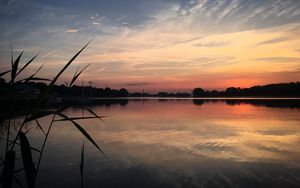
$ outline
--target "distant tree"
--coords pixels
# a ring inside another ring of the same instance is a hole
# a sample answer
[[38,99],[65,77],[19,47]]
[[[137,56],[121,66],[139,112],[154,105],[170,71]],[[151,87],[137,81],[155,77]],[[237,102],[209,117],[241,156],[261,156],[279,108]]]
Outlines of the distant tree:
[[123,89],[120,89],[119,93],[120,97],[128,97],[129,93],[125,88],[121,88]]
[[214,91],[210,91],[208,96],[212,97],[216,97],[220,96],[220,93],[216,90],[212,90]]
[[158,95],[160,97],[168,97],[168,93],[166,92],[159,92]]
[[193,96],[196,97],[230,97],[243,96],[248,97],[246,96],[261,97],[263,96],[268,97],[299,97],[300,95],[300,83],[298,82],[293,82],[289,83],[286,83],[272,84],[261,86],[255,86],[248,88],[240,88],[230,87],[228,88],[224,91],[215,91],[217,90],[209,91],[205,91],[201,88],[197,88],[193,90]]
[[205,95],[205,90],[201,88],[195,88],[192,93],[193,93],[193,97],[204,97]]
[[229,96],[239,96],[240,94],[240,88],[231,87],[226,89],[226,94]]
[[46,84],[42,82],[31,82],[27,84],[29,85],[39,90],[41,91],[39,92],[44,92],[47,88],[47,84]]
[[104,89],[104,97],[112,97],[112,93],[111,88],[107,87]]

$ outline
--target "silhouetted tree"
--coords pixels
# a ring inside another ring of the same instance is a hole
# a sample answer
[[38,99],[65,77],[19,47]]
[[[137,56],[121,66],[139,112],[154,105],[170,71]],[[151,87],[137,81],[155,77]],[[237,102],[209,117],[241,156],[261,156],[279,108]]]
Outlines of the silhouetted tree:
[[195,88],[192,93],[193,97],[204,97],[205,95],[205,90],[201,88]]
[[212,90],[214,91],[210,91],[208,95],[208,96],[212,97],[216,97],[220,96],[220,93],[216,90]]
[[204,97],[202,96],[211,97],[234,97],[239,96],[260,97],[300,97],[300,83],[298,82],[291,82],[293,83],[288,83],[272,84],[261,86],[255,86],[248,88],[240,88],[230,87],[228,88],[224,91],[215,91],[217,90],[209,91],[205,91],[201,88],[197,88],[193,90],[193,96],[196,97]]
[[120,89],[120,97],[128,97],[129,93],[125,88],[121,88],[123,89]]
[[226,94],[229,96],[240,96],[241,93],[240,90],[241,92],[240,88],[231,87],[226,89]]

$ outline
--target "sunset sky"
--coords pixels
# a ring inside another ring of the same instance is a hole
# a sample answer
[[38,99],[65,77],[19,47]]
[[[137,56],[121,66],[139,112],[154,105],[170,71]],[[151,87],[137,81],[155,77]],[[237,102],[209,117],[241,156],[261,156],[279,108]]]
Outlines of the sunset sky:
[[144,0],[72,0],[67,1],[57,0],[0,0],[0,64],[1,72],[8,69],[10,62],[10,48],[12,44],[15,57],[24,49],[25,57],[22,62],[39,53],[38,57],[35,62],[23,76],[36,70],[41,64],[45,63],[44,69],[38,74],[43,77],[52,78],[65,63],[83,46],[89,41],[94,40],[58,82],[61,83],[68,82],[76,69],[91,63],[90,68],[80,77],[86,82],[93,81],[95,86],[99,87],[126,88],[130,91],[139,91],[156,92],[161,90],[168,91],[190,91],[197,86],[207,89],[223,89],[230,86],[248,87],[254,85],[283,82],[287,82],[300,80],[300,0]]

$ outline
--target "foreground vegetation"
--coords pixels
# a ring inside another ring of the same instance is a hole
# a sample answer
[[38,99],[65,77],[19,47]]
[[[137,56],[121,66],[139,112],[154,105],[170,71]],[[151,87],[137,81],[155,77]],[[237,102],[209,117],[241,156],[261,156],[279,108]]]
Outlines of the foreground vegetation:
[[[99,116],[91,110],[85,107],[83,104],[74,106],[63,104],[51,110],[43,108],[43,104],[49,99],[49,95],[53,90],[57,81],[64,72],[74,61],[78,56],[88,45],[87,43],[83,48],[72,57],[53,79],[37,77],[37,73],[41,70],[42,67],[38,68],[35,73],[26,78],[20,79],[18,77],[34,60],[36,56],[31,59],[20,68],[20,59],[22,58],[23,52],[14,60],[13,54],[11,58],[11,69],[0,73],[0,78],[6,75],[10,74],[10,78],[5,88],[1,87],[2,91],[9,95],[10,100],[6,110],[2,112],[1,117],[4,117],[0,120],[1,128],[6,128],[5,147],[5,152],[3,156],[0,156],[2,170],[0,180],[1,186],[4,188],[12,187],[13,183],[15,183],[21,187],[35,187],[35,184],[38,177],[39,168],[42,161],[43,154],[52,126],[59,121],[67,121],[77,128],[78,131],[100,152],[106,157],[104,153],[101,149],[85,129],[80,124],[75,121],[79,120],[95,118],[100,119],[104,116]],[[32,148],[26,134],[31,130],[25,130],[24,127],[29,123],[37,126],[44,135],[44,139],[40,148]],[[44,81],[48,83],[45,88],[34,97],[33,101],[31,96],[30,92],[26,98],[26,93],[18,92],[18,85],[26,85],[33,81]],[[23,112],[22,119],[16,134],[11,130],[12,122],[17,115],[18,109],[16,103],[22,97],[26,105],[25,112]],[[64,112],[67,108],[71,107],[80,108],[90,113],[91,115],[87,117],[68,117]],[[81,179],[83,183],[84,156],[84,144],[82,144],[80,169]],[[75,81],[86,67],[81,70],[76,72],[67,87],[70,88],[74,85]],[[46,130],[43,129],[40,120],[46,117],[51,117],[51,119]],[[26,182],[25,186],[15,175],[21,171],[24,171]],[[23,166],[21,169],[17,169],[16,162],[17,158],[21,158]],[[32,152],[38,152],[38,158],[33,158]],[[17,151],[21,151],[19,155]]]

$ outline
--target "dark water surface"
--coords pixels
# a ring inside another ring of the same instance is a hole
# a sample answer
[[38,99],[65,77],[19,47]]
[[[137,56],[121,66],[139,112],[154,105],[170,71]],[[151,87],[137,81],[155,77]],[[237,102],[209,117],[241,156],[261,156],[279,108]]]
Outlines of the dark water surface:
[[[91,135],[108,157],[107,161],[98,150],[85,140],[85,148],[84,187],[176,187],[251,187],[255,188],[264,187],[278,187],[287,188],[300,187],[300,109],[297,105],[300,101],[232,100],[131,100],[113,104],[99,105],[90,106],[97,114],[109,116],[100,121],[95,119],[78,121]],[[72,124],[65,122],[56,122],[51,132],[46,147],[37,181],[37,187],[80,187],[80,172],[79,167],[81,146],[83,137]],[[32,130],[28,133],[32,147],[38,148],[42,145],[43,134],[33,125],[29,125],[25,128]],[[87,112],[76,109],[68,109],[66,113],[71,116],[89,116]],[[47,128],[47,118],[42,121],[42,125]],[[20,173],[18,176],[21,180],[24,174]]]

